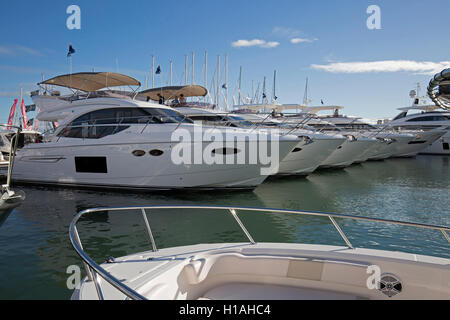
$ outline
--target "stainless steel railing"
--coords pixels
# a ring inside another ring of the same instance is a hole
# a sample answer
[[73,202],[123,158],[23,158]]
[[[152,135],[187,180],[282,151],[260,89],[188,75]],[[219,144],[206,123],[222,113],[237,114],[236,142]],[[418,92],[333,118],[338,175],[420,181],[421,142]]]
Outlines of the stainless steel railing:
[[103,208],[97,208],[85,210],[77,214],[70,225],[69,232],[70,241],[75,250],[82,260],[85,267],[88,279],[94,282],[99,300],[103,300],[104,296],[101,284],[101,279],[103,279],[115,288],[131,299],[136,300],[146,300],[146,298],[120,281],[109,273],[84,252],[81,240],[76,226],[81,217],[88,213],[92,213],[108,211],[136,211],[141,212],[152,247],[153,253],[158,251],[148,219],[146,210],[183,209],[190,210],[194,209],[211,210],[219,210],[228,211],[237,223],[252,245],[256,243],[238,216],[238,211],[246,211],[270,213],[285,214],[293,214],[311,216],[324,217],[329,219],[349,249],[354,249],[354,248],[334,218],[355,220],[406,226],[440,231],[450,245],[450,237],[447,233],[450,229],[449,227],[383,219],[365,217],[350,215],[303,211],[279,209],[244,207],[210,206],[148,206],[146,207],[125,207]]

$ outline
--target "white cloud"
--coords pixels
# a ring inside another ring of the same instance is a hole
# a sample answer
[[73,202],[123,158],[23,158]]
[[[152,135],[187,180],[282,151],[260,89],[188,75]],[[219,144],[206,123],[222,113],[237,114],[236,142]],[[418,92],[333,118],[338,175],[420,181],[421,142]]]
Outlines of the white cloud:
[[314,69],[334,73],[369,73],[392,72],[409,72],[427,75],[433,75],[445,69],[450,67],[450,61],[435,62],[402,60],[386,60],[382,61],[362,62],[342,62],[332,63],[325,65],[320,65],[314,64],[310,66]]
[[293,44],[306,43],[310,43],[314,41],[315,41],[319,40],[316,38],[312,39],[300,38],[294,38],[289,41]]
[[269,42],[259,39],[255,39],[251,40],[238,40],[232,43],[232,47],[237,47],[235,48],[244,47],[253,47],[255,46],[263,48],[273,48],[277,47],[280,43],[275,41]]

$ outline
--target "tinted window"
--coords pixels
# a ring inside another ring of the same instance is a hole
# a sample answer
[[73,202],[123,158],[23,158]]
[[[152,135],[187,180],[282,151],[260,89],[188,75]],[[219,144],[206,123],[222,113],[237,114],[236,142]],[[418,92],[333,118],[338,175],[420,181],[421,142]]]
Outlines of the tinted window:
[[446,121],[450,119],[450,118],[442,115],[435,115],[433,116],[428,116],[420,117],[408,120],[408,122],[412,122],[429,121]]
[[78,117],[67,126],[57,135],[61,137],[75,138],[98,139],[102,138],[106,136],[116,134],[128,128],[127,124],[177,123],[182,122],[192,122],[187,120],[179,113],[169,109],[149,108],[112,108],[108,109],[97,110]]

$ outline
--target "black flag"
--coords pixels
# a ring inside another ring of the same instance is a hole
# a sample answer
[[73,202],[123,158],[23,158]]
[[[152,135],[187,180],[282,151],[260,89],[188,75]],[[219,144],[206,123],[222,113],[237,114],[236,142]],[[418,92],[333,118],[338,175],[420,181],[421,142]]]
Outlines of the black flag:
[[76,52],[74,48],[73,48],[71,44],[69,46],[69,50],[67,56],[67,57],[71,57],[72,54]]
[[158,66],[156,72],[156,74],[161,74],[161,70],[160,66]]
[[36,110],[36,106],[34,103],[33,105],[29,105],[25,106],[26,113],[27,112],[35,111]]

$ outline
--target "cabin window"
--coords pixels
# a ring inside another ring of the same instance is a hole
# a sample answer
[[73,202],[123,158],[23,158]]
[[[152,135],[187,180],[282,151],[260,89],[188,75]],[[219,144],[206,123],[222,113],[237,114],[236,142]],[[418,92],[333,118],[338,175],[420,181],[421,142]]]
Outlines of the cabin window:
[[129,128],[128,124],[143,124],[172,123],[185,122],[192,123],[192,121],[186,119],[176,111],[168,109],[152,108],[112,108],[108,109],[97,110],[83,115],[73,121],[62,130],[58,135],[60,137],[89,139],[99,139],[109,135],[114,135]]
[[75,157],[75,162],[76,172],[83,173],[108,173],[107,168],[107,166],[106,157]]
[[410,119],[406,122],[413,122],[430,121],[446,121],[450,120],[450,118],[446,116],[440,115],[431,115],[429,116],[419,117],[411,119]]
[[443,150],[450,150],[450,146],[449,143],[443,143]]

